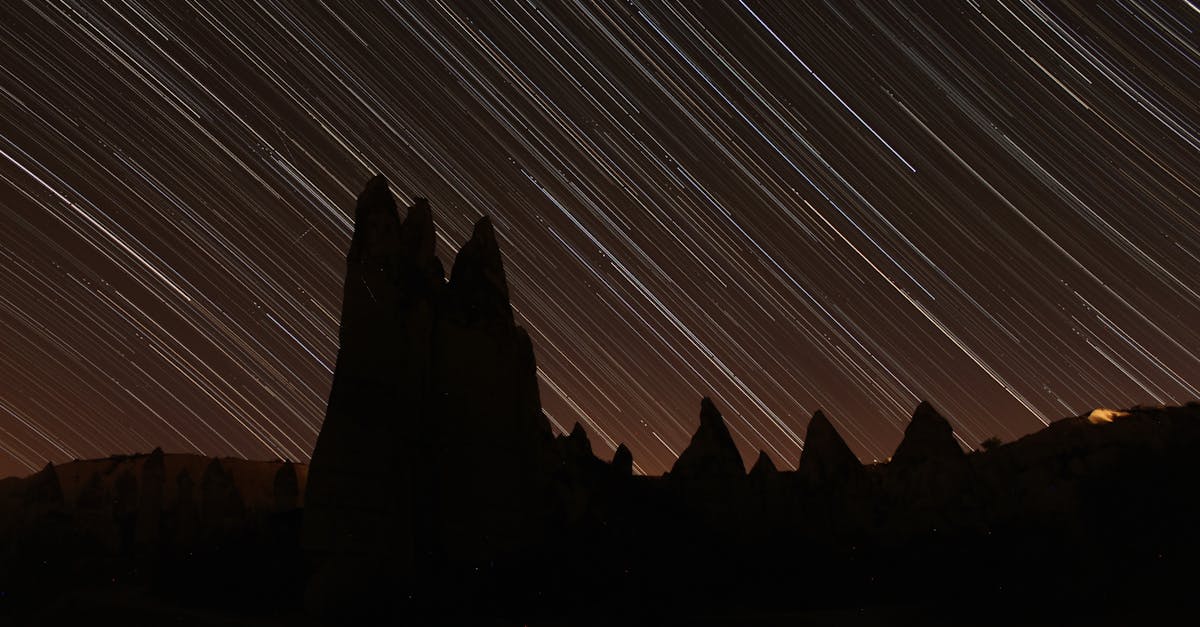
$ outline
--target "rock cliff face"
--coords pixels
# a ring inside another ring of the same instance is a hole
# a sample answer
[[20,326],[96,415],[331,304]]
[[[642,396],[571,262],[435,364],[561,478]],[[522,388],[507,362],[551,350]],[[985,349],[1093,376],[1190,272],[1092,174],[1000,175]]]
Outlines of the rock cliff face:
[[777,468],[766,452],[760,450],[757,458],[748,475],[750,477],[758,480],[762,480],[777,474]]

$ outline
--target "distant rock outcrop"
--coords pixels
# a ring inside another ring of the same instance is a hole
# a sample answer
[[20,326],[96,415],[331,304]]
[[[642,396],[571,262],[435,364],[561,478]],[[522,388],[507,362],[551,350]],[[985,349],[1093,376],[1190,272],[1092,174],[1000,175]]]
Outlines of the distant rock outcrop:
[[816,410],[808,425],[803,450],[797,466],[797,475],[800,480],[810,485],[827,484],[848,479],[861,474],[862,465],[830,421],[821,410]]
[[615,451],[611,463],[613,471],[619,476],[628,476],[632,474],[633,470],[633,457],[629,448],[624,443],[620,443]]
[[26,485],[24,496],[24,501],[27,506],[46,507],[62,505],[64,500],[63,492],[57,471],[53,463],[47,463],[44,469],[30,477]]
[[765,451],[760,450],[757,459],[748,474],[749,477],[756,480],[761,480],[777,474],[778,472],[777,468]]
[[929,402],[922,401],[916,409],[901,441],[891,459],[893,463],[900,465],[916,464],[930,461],[959,459],[965,455],[954,436],[952,428],[948,421],[937,412]]
[[740,477],[746,474],[744,463],[723,418],[711,400],[706,397],[701,401],[700,423],[687,448],[681,453],[670,471],[669,476],[678,479],[699,479]]
[[576,473],[582,473],[586,475],[594,475],[603,471],[606,464],[595,456],[586,432],[581,424],[577,422],[568,435],[556,438],[564,464]]
[[[667,476],[633,476],[634,456],[622,443],[609,463],[597,459],[582,424],[555,438],[541,409],[532,342],[514,322],[497,235],[490,219],[480,220],[456,257],[448,282],[437,255],[430,203],[417,198],[402,222],[386,180],[377,176],[358,197],[345,281],[337,367],[312,466],[154,453],[50,465],[22,480],[0,480],[0,617],[15,597],[42,608],[60,598],[67,576],[90,590],[124,581],[209,603],[258,603],[263,590],[274,590],[271,616],[290,616],[304,594],[313,624],[556,624],[577,618],[608,623],[681,622],[721,615],[737,623],[749,608],[770,623],[773,608],[802,623],[808,609],[855,608],[851,620],[868,619],[862,608],[936,605],[960,619],[980,607],[996,609],[1038,598],[1055,609],[1076,598],[1089,611],[1118,591],[1132,600],[1133,617],[1155,603],[1128,591],[1162,591],[1190,602],[1200,548],[1195,451],[1200,448],[1200,405],[1098,411],[1066,419],[1005,445],[965,455],[948,422],[927,403],[920,403],[890,463],[862,465],[827,417],[818,410],[809,422],[797,471],[780,470],[763,450],[748,473],[729,429],[711,399],[702,399],[699,426]],[[1021,608],[1017,621],[1035,615],[1048,625],[1067,621]],[[52,598],[28,602],[39,588]]]

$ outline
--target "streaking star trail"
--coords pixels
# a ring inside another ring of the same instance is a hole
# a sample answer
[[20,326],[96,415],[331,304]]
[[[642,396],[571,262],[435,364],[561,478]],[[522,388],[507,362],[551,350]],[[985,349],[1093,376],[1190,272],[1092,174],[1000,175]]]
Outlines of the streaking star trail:
[[1200,10],[1194,2],[975,0],[956,2],[421,2],[62,2],[5,2],[0,14],[0,476],[28,473],[47,462],[153,449],[307,461],[324,413],[336,348],[341,281],[354,197],[368,178],[382,172],[402,195],[429,197],[440,228],[439,254],[447,261],[483,213],[496,221],[517,315],[534,340],[545,412],[559,431],[584,423],[603,458],[624,441],[642,473],[666,471],[694,431],[698,398],[716,398],[745,459],[764,449],[782,467],[795,467],[808,418],[821,407],[863,460],[887,458],[918,400],[929,399],[952,421],[964,447],[994,436],[1010,440],[1060,417],[1108,407],[1181,403],[1200,398]]

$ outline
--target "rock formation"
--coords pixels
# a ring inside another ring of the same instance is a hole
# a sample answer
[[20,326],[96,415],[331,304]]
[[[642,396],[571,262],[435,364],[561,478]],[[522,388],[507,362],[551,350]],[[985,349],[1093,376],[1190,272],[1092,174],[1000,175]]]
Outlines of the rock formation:
[[681,453],[670,471],[669,476],[675,479],[700,479],[741,477],[747,474],[739,452],[721,415],[711,400],[706,397],[701,401],[700,423],[686,449]]
[[43,470],[32,476],[26,486],[24,501],[27,506],[34,507],[52,507],[62,505],[64,500],[63,493],[57,470],[53,463],[47,463]]
[[617,448],[612,459],[611,464],[613,471],[619,476],[628,476],[632,474],[633,470],[633,457],[631,452],[625,444],[621,443]]
[[863,467],[860,462],[822,411],[817,409],[808,425],[802,453],[798,463],[797,476],[801,481],[811,485],[829,484],[842,481],[859,475]]
[[[761,450],[748,475],[732,434],[711,399],[702,399],[699,425],[668,475],[633,477],[634,457],[623,443],[607,463],[597,458],[582,424],[554,438],[540,407],[532,340],[514,321],[497,234],[489,219],[480,219],[445,278],[437,253],[430,204],[417,198],[402,221],[385,180],[377,176],[358,197],[347,264],[337,368],[311,466],[155,453],[51,465],[23,480],[0,480],[0,612],[6,600],[40,586],[53,590],[67,575],[98,573],[79,586],[110,585],[122,578],[195,601],[259,603],[267,590],[272,612],[298,606],[303,595],[314,619],[332,624],[480,624],[478,617],[501,618],[500,624],[557,624],[581,616],[598,623],[693,622],[708,613],[781,610],[795,620],[803,609],[961,603],[949,624],[995,597],[1018,605],[1039,597],[1055,608],[1074,598],[1093,608],[1097,591],[1174,590],[1188,600],[1200,549],[1194,453],[1200,445],[1200,405],[1112,410],[1069,418],[995,449],[963,454],[949,423],[926,402],[918,406],[890,463],[862,465],[822,411],[812,415],[796,471],[782,470]],[[1152,605],[1133,595],[1135,613]]]
[[964,454],[954,436],[949,422],[936,411],[930,403],[922,401],[916,409],[900,443],[890,461],[899,465],[916,464],[931,461],[960,459]]
[[748,475],[751,479],[761,480],[774,475],[778,472],[777,468],[765,451],[760,450],[757,458]]
[[456,256],[447,282],[435,253],[435,232],[429,203],[417,198],[402,223],[386,180],[376,176],[358,198],[344,290],[339,353],[325,421],[311,460],[304,525],[304,544],[326,567],[313,592],[313,604],[338,605],[336,589],[347,578],[385,571],[414,579],[427,568],[474,568],[533,544],[549,517],[550,470],[556,457],[548,421],[541,411],[532,346],[526,331],[515,325],[499,247],[490,219],[482,218]]

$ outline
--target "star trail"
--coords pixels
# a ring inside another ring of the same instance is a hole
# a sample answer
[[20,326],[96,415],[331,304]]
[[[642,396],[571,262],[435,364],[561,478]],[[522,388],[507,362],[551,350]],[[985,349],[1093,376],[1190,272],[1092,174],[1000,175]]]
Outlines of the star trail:
[[1183,403],[1200,397],[1200,6],[1193,2],[966,0],[959,2],[421,2],[59,2],[6,1],[0,12],[0,475],[25,474],[47,462],[153,449],[307,461],[324,413],[336,349],[342,275],[355,195],[375,172],[387,175],[397,195],[429,197],[440,229],[439,254],[447,264],[481,214],[497,223],[516,314],[534,340],[545,412],[559,431],[584,423],[601,458],[625,441],[643,473],[665,471],[689,440],[703,395],[714,397],[746,459],[762,448],[782,467],[795,467],[810,413],[822,407],[864,461],[888,457],[918,400],[929,399],[950,419],[965,447],[995,435],[1006,441],[1091,408]]

